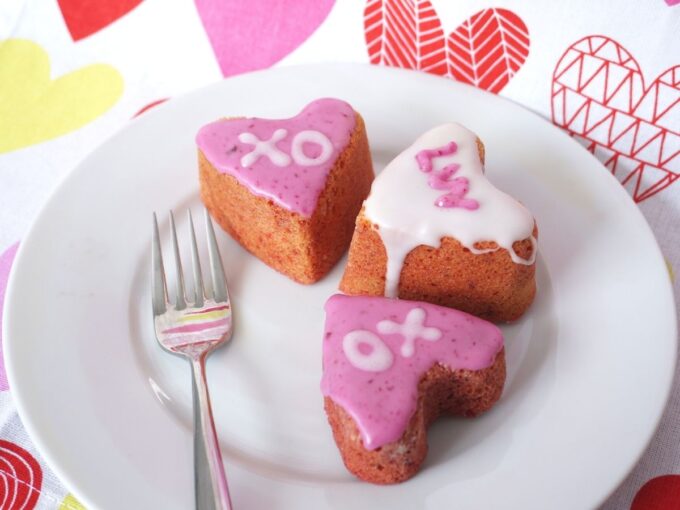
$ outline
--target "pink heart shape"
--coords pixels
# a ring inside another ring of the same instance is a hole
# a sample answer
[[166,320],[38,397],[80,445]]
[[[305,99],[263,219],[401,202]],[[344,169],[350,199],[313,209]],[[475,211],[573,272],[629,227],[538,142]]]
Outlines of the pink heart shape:
[[232,0],[195,0],[195,4],[221,69],[223,76],[227,76],[269,67],[280,60],[299,46],[320,26],[331,10],[335,0],[262,0],[254,1]]
[[8,390],[8,384],[2,356],[2,313],[4,302],[5,291],[11,267],[18,247],[18,243],[7,249],[4,253],[0,254],[0,391]]

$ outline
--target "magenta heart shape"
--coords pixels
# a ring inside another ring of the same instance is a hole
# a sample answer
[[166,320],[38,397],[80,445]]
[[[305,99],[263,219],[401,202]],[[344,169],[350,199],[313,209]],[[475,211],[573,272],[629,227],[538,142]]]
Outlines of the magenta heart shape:
[[18,248],[18,243],[8,248],[4,253],[0,254],[0,391],[8,390],[8,384],[3,361],[2,336],[2,313],[3,309],[5,292],[11,267]]
[[328,15],[335,0],[195,0],[195,4],[224,77],[268,67],[280,60],[298,47],[318,28]]

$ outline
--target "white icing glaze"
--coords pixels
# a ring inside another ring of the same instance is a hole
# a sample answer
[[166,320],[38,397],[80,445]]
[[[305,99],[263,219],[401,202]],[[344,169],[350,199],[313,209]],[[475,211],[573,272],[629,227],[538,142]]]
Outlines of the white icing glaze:
[[[291,143],[291,155],[287,154],[277,147],[276,143],[285,138],[289,132],[285,129],[281,128],[276,130],[268,140],[261,140],[254,133],[244,132],[239,134],[238,139],[242,143],[254,146],[252,151],[244,155],[239,162],[243,168],[251,167],[262,155],[268,157],[274,165],[281,167],[289,166],[292,158],[299,166],[309,166],[320,165],[328,161],[333,152],[333,145],[327,136],[317,130],[304,130],[297,133]],[[308,157],[303,150],[305,142],[316,144],[321,148],[321,152],[315,157]]]
[[[512,197],[494,187],[485,177],[478,153],[475,134],[458,124],[452,123],[436,127],[419,137],[413,144],[394,159],[375,179],[369,196],[364,204],[364,213],[368,220],[379,227],[378,232],[387,251],[387,263],[385,296],[396,297],[401,269],[406,255],[419,245],[438,247],[443,237],[453,237],[474,254],[486,253],[496,249],[474,249],[475,242],[494,241],[500,249],[506,249],[514,263],[530,265],[534,263],[536,251],[535,242],[532,238],[533,251],[530,259],[526,260],[518,256],[512,248],[514,242],[532,237],[534,223],[531,213]],[[437,207],[435,204],[442,192],[428,185],[428,174],[419,169],[416,154],[423,150],[440,148],[453,141],[458,145],[455,153],[432,158],[432,166],[435,172],[440,171],[444,166],[454,164],[459,165],[455,175],[469,180],[469,189],[465,196],[480,205],[474,210],[458,207]]]
[[240,162],[241,166],[245,168],[249,167],[257,161],[261,156],[265,156],[269,158],[273,164],[282,167],[290,165],[291,161],[290,156],[281,151],[275,144],[287,136],[287,129],[276,129],[269,140],[260,140],[257,136],[250,132],[246,132],[239,134],[238,138],[240,142],[254,146],[253,150],[242,157]]
[[[329,158],[333,151],[333,146],[330,140],[321,132],[314,130],[304,130],[296,134],[292,142],[291,149],[291,154],[296,163],[302,166],[310,166],[324,164]],[[312,159],[304,154],[303,147],[304,143],[313,143],[319,145],[321,149],[321,153]]]
[[[359,369],[367,371],[378,372],[386,370],[391,367],[393,360],[393,354],[389,348],[378,336],[371,332],[366,330],[355,330],[348,333],[344,336],[342,345],[344,354],[353,366]],[[369,353],[362,353],[359,347],[361,344],[368,345],[371,349]]]
[[405,338],[400,350],[403,357],[411,357],[415,351],[415,340],[418,338],[430,341],[436,341],[440,339],[442,335],[442,331],[434,327],[425,327],[424,322],[426,317],[426,313],[424,309],[417,307],[409,311],[405,319],[403,324],[387,320],[380,321],[376,326],[378,331],[383,334],[400,334]]

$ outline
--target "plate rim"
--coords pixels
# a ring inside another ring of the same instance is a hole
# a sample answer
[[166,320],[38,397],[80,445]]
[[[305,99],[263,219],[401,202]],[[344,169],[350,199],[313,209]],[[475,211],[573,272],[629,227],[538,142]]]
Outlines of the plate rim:
[[[544,117],[525,106],[507,98],[481,90],[473,86],[415,70],[378,66],[365,63],[336,63],[299,64],[275,67],[232,76],[180,94],[137,117],[130,119],[104,138],[73,167],[62,176],[42,204],[28,229],[19,243],[6,286],[2,333],[5,364],[10,391],[18,414],[32,442],[50,468],[69,490],[77,494],[80,501],[92,508],[96,507],[88,498],[80,496],[77,482],[63,469],[60,461],[51,455],[52,448],[48,444],[36,423],[31,418],[31,412],[19,384],[20,376],[13,360],[14,347],[10,330],[14,323],[8,311],[13,305],[16,285],[15,268],[22,264],[28,240],[33,239],[50,206],[62,192],[81,172],[86,170],[89,162],[102,147],[111,143],[134,124],[148,122],[179,101],[190,101],[193,96],[201,95],[206,91],[222,87],[224,83],[260,75],[295,72],[301,70],[331,68],[355,69],[362,73],[394,74],[412,76],[427,80],[446,81],[480,96],[492,96],[520,108],[559,135],[570,139],[573,150],[582,151],[599,164],[597,158],[563,130]],[[665,376],[663,403],[657,410],[653,426],[646,431],[646,440],[641,442],[635,457],[614,486],[602,491],[602,496],[597,504],[601,505],[616,491],[635,468],[651,443],[658,429],[672,393],[674,376],[677,370],[678,338],[678,323],[675,314],[669,314],[668,321],[670,345],[674,354]],[[611,192],[625,197],[643,227],[652,243],[654,254],[659,266],[666,270],[665,260],[658,241],[644,214],[625,189],[610,172],[601,172],[609,179]],[[671,279],[665,278],[664,285],[665,300],[672,311],[677,308]]]

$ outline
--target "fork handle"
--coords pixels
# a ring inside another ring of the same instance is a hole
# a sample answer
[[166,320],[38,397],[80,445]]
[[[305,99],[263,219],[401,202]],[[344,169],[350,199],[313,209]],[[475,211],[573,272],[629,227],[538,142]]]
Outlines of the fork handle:
[[232,510],[228,487],[217,436],[214,424],[210,400],[205,373],[206,354],[203,354],[191,359],[193,386],[194,431],[194,481],[196,510]]

